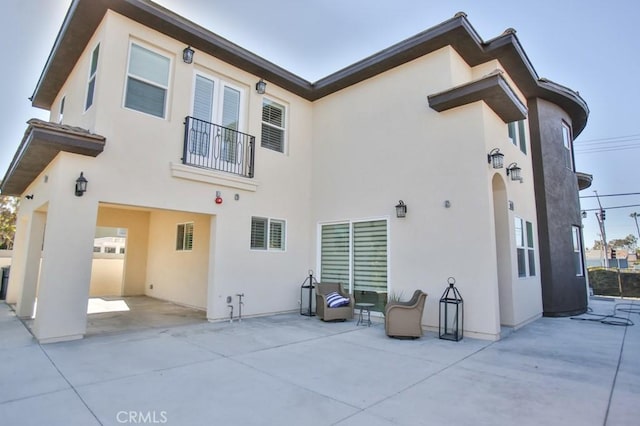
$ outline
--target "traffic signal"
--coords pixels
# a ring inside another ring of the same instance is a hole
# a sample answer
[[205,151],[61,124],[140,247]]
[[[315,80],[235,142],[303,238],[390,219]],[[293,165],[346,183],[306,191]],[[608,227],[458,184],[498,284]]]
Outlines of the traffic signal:
[[606,211],[603,209],[601,209],[600,211],[600,215],[602,222],[603,220],[604,222],[606,214],[605,216]]
[[611,249],[611,259],[617,259],[617,254],[616,249]]

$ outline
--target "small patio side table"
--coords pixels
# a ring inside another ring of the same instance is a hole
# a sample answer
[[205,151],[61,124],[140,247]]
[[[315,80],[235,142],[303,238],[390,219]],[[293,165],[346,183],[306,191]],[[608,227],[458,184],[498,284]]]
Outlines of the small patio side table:
[[[376,305],[372,303],[356,303],[355,306],[356,309],[359,309],[359,317],[356,325],[364,325],[371,326],[370,312],[371,314],[371,308]],[[366,313],[366,320],[364,317],[364,313]]]

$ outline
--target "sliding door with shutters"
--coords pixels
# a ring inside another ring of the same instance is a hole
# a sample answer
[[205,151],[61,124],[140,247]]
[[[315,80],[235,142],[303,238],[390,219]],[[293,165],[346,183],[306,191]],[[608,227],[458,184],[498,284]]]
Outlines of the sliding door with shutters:
[[326,224],[321,226],[320,275],[321,281],[334,282],[341,282],[354,296],[357,302],[375,303],[374,311],[383,311],[388,291],[388,234],[387,219],[382,220],[362,221],[337,224]]

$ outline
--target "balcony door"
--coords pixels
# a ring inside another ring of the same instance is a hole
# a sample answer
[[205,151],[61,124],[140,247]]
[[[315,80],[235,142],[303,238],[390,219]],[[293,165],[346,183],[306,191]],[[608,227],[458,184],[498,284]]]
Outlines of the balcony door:
[[242,89],[220,79],[214,78],[197,72],[194,79],[192,111],[191,115],[194,119],[190,126],[190,140],[188,148],[189,161],[193,164],[199,164],[219,170],[235,173],[239,173],[244,147],[241,142],[239,132],[241,128],[243,93]]

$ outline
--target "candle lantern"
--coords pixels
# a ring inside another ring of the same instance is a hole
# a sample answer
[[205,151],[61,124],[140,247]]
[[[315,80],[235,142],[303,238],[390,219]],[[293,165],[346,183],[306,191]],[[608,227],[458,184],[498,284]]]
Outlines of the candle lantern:
[[307,316],[315,316],[315,289],[317,282],[313,276],[313,270],[308,270],[309,275],[304,281],[301,286],[300,293],[300,314]]
[[453,277],[449,277],[447,281],[449,286],[445,290],[440,299],[439,306],[439,339],[458,341],[463,338],[463,323],[464,319],[463,310],[463,299],[458,290],[454,285],[456,281]]

